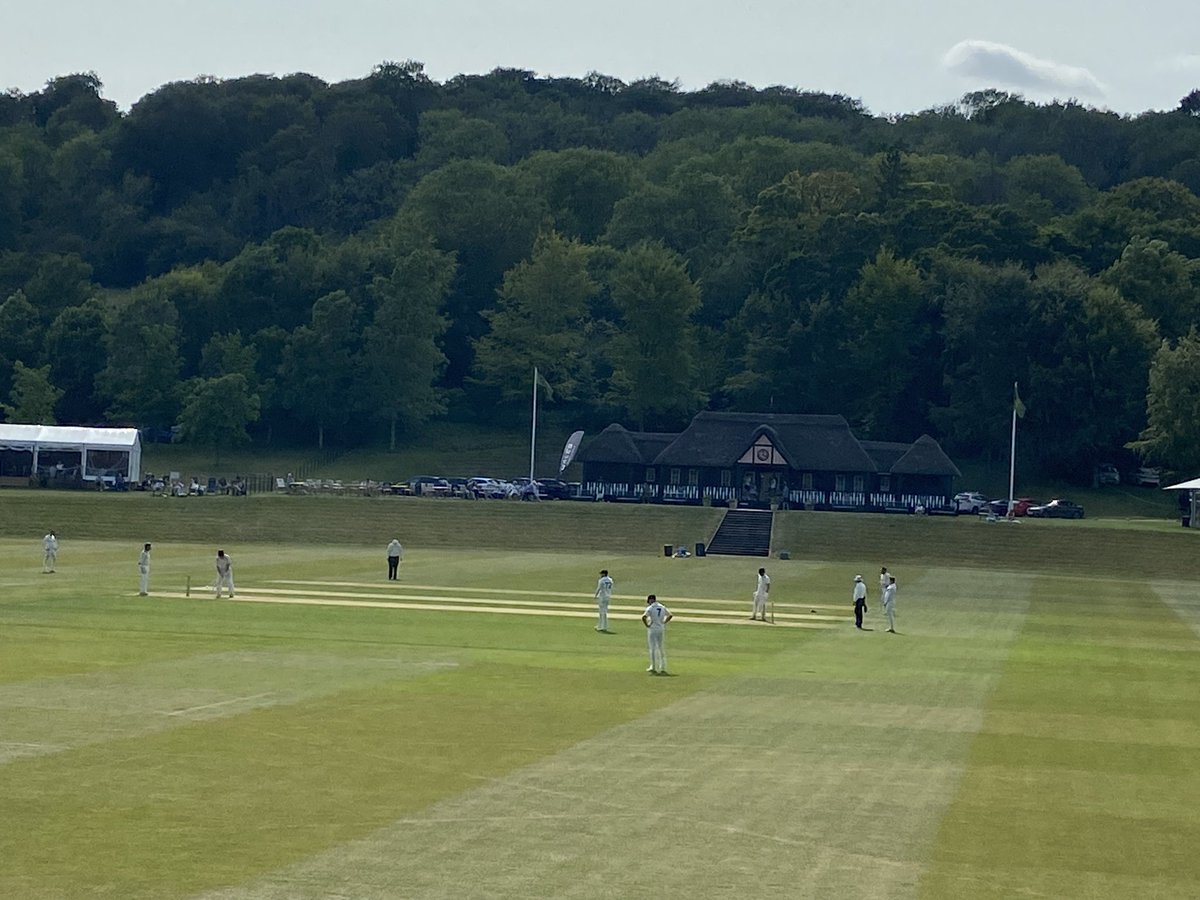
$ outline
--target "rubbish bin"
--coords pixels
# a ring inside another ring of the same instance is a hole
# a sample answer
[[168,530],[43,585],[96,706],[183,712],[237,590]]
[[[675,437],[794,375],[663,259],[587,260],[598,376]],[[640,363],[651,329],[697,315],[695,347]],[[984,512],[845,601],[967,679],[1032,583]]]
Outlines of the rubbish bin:
[[697,542],[695,545],[695,557],[702,557],[706,556],[706,544],[703,542]]
[[671,558],[673,555],[673,545],[669,544],[665,544],[663,547],[663,553],[664,557]]

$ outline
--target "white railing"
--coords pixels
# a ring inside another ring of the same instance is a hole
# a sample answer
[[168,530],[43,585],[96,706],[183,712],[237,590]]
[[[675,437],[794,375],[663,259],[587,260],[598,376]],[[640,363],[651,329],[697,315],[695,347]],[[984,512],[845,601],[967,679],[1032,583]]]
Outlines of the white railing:
[[900,497],[900,505],[913,509],[922,506],[925,510],[951,508],[952,504],[948,497],[938,495],[905,494]]
[[861,492],[846,492],[833,492],[830,497],[830,504],[834,506],[843,507],[862,507],[866,506],[866,495]]
[[[850,492],[829,492],[814,490],[790,490],[785,497],[790,505],[821,506],[861,509],[915,509],[920,506],[927,510],[953,509],[951,499],[941,495]],[[738,488],[730,486],[668,485],[595,481],[582,484],[580,494],[598,499],[613,499],[681,502],[696,501],[706,498],[715,501],[730,501],[738,498]]]
[[802,503],[806,505],[824,505],[827,501],[827,496],[825,492],[812,490],[794,490],[789,492],[788,497],[790,503],[797,504]]
[[699,488],[695,485],[663,485],[661,496],[663,500],[685,501],[688,500],[699,500]]

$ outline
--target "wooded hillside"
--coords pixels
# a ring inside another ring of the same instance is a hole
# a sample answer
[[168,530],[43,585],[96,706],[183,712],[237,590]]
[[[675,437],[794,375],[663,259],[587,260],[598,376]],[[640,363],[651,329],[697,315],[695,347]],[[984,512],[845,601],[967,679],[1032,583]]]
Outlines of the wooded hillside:
[[1015,381],[1028,408],[1022,447],[1048,473],[1079,475],[1140,437],[1151,462],[1200,468],[1200,90],[1182,99],[1178,111],[1124,117],[1068,102],[1040,105],[991,90],[896,120],[879,118],[844,96],[721,82],[691,93],[660,80],[550,79],[511,69],[435,83],[413,62],[381,65],[365,79],[333,84],[305,75],[168,83],[121,114],[92,74],[59,77],[38,93],[0,95],[0,397],[7,420],[180,426],[200,444],[288,438],[346,444],[377,442],[443,414],[486,420],[526,401],[535,364],[553,389],[553,408],[588,428],[618,419],[638,428],[676,429],[700,408],[844,414],[862,437],[908,441],[927,431],[957,456],[1004,454]]

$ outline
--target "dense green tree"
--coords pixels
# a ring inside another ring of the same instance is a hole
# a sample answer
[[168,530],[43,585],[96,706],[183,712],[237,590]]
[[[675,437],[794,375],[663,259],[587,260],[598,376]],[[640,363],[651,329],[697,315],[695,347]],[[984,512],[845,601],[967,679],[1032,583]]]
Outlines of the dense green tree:
[[447,382],[450,387],[460,386],[472,363],[472,342],[486,330],[482,311],[491,307],[504,273],[529,253],[545,212],[545,202],[534,194],[530,176],[492,164],[478,161],[454,161],[422,179],[407,197],[399,219],[434,237],[437,248],[455,254],[459,266],[456,281],[443,309],[450,323],[442,344],[448,359]]
[[416,157],[418,165],[425,171],[432,171],[454,160],[481,160],[502,164],[508,162],[509,144],[503,130],[493,123],[482,119],[468,117],[458,110],[429,110],[422,115],[419,126],[420,147]]
[[339,431],[360,411],[360,395],[356,388],[362,377],[360,309],[345,292],[339,291],[320,297],[312,307],[311,324],[297,327],[292,333],[284,351],[280,374],[280,385],[284,405],[303,421],[315,427],[318,448],[324,448],[327,428]]
[[585,148],[574,148],[562,151],[536,153],[522,162],[520,168],[528,173],[546,201],[555,230],[568,238],[578,238],[587,244],[596,241],[609,224],[615,204],[628,194],[637,180],[635,165],[629,158],[612,152]]
[[8,421],[14,423],[49,425],[58,424],[54,414],[56,405],[64,393],[50,382],[50,366],[28,367],[18,360],[12,367],[12,385],[9,404],[0,404]]
[[1200,261],[1188,259],[1173,250],[1163,240],[1148,240],[1139,236],[1134,238],[1122,252],[1120,257],[1104,274],[1104,280],[1118,289],[1125,298],[1140,307],[1144,315],[1156,322],[1162,335],[1173,340],[1182,336],[1200,320]]
[[1146,398],[1146,425],[1136,440],[1128,444],[1150,463],[1165,466],[1180,472],[1194,472],[1200,469],[1200,336],[1194,328],[1176,342],[1163,341],[1155,354],[1150,368]]
[[179,406],[181,360],[178,343],[178,314],[170,301],[152,293],[134,297],[124,308],[110,316],[106,338],[107,365],[96,377],[97,391],[110,402],[105,414],[110,423],[165,428],[176,422]]
[[865,265],[845,301],[844,375],[857,383],[848,417],[862,424],[867,435],[882,440],[913,440],[927,430],[927,405],[936,395],[938,385],[928,383],[934,370],[928,361],[938,356],[937,336],[940,323],[928,298],[927,288],[914,263],[896,258],[890,250],[882,250],[873,261]]
[[1032,346],[1037,340],[1037,332],[1029,323],[1033,303],[1030,272],[1014,264],[994,266],[941,254],[934,261],[929,275],[931,300],[941,311],[943,351],[938,369],[944,384],[929,414],[937,432],[944,437],[947,451],[976,457],[1001,458],[1008,454],[1012,384],[1020,381],[1028,389],[1028,374]]
[[1072,213],[1083,207],[1095,194],[1087,184],[1079,170],[1065,162],[1058,156],[1044,154],[1033,156],[1021,156],[1010,159],[1005,168],[1008,189],[1007,193],[1010,204],[1021,213],[1038,222],[1045,222],[1054,216]]
[[419,425],[445,409],[439,381],[447,360],[437,343],[447,325],[439,310],[453,282],[454,266],[452,258],[418,239],[408,246],[397,248],[398,258],[390,275],[376,277],[371,289],[375,317],[363,332],[363,361],[366,383],[370,389],[367,404],[370,410],[389,425],[389,448],[395,450],[398,427],[410,428]]
[[536,366],[562,401],[594,398],[592,379],[594,325],[589,320],[590,302],[600,289],[589,273],[589,250],[585,246],[550,232],[539,237],[529,261],[520,263],[505,275],[498,307],[484,313],[491,329],[476,344],[476,364],[481,382],[497,388],[506,400],[521,399],[528,395],[531,373]]
[[59,419],[65,423],[76,424],[100,421],[105,405],[103,401],[97,398],[96,378],[107,366],[106,334],[107,330],[105,310],[98,300],[92,299],[79,306],[70,307],[61,311],[45,333],[45,358],[51,369],[51,380],[65,392],[58,406]]
[[19,289],[0,304],[0,358],[7,358],[9,367],[14,361],[22,361],[29,365],[38,362],[41,356],[42,342],[42,330],[37,310]]
[[628,248],[645,241],[658,241],[687,259],[694,268],[701,270],[726,246],[738,222],[739,204],[728,184],[720,177],[681,170],[674,173],[666,185],[648,184],[629,194],[615,205],[605,240],[620,248]]
[[610,399],[642,427],[659,427],[679,424],[703,406],[705,398],[699,388],[699,365],[692,317],[699,304],[699,291],[688,275],[682,259],[661,245],[643,244],[626,251],[613,275],[611,289],[613,301],[621,313],[621,321],[609,347],[612,366]]
[[1086,479],[1095,464],[1136,436],[1143,422],[1148,369],[1158,338],[1153,326],[1136,307],[1113,290],[1066,263],[1040,267],[1035,278],[1029,319],[1034,339],[1030,340],[1029,411],[1025,418],[1024,439],[1043,469],[1061,477]]
[[214,454],[214,464],[220,465],[222,451],[245,445],[251,441],[246,427],[259,419],[260,403],[258,395],[253,393],[245,376],[239,372],[209,378],[196,378],[187,383],[183,403],[179,413],[178,423],[183,441],[212,449]]
[[76,254],[46,254],[39,257],[34,271],[23,287],[25,295],[37,310],[43,322],[47,324],[66,308],[80,305],[92,295],[94,288],[91,282],[92,268]]

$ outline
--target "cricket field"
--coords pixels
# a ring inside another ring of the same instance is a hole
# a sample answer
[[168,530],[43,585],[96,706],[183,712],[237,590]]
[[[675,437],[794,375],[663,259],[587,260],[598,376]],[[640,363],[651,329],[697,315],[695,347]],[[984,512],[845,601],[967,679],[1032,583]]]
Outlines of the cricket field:
[[[979,521],[797,512],[777,516],[775,545],[792,559],[663,558],[662,545],[708,540],[721,511],[578,504],[485,504],[413,498],[153,498],[9,492],[0,493],[0,891],[5,898],[621,898],[1195,898],[1200,880],[1200,584],[1192,564],[1200,535],[1167,523],[1029,522],[1007,527]],[[665,639],[671,677],[649,676],[641,607],[652,592],[676,614]],[[875,587],[881,564],[898,576],[897,635],[885,633]],[[616,580],[609,635],[595,632],[593,590],[601,567]],[[748,621],[758,565],[771,574],[776,624]],[[233,557],[236,598],[212,599],[215,548]],[[851,582],[861,572],[871,589],[866,632],[853,628]],[[153,541],[151,596],[138,597],[136,561],[143,541]],[[41,536],[53,527],[61,542],[55,574],[42,574]],[[384,546],[395,535],[406,547],[398,581],[387,582]]]

